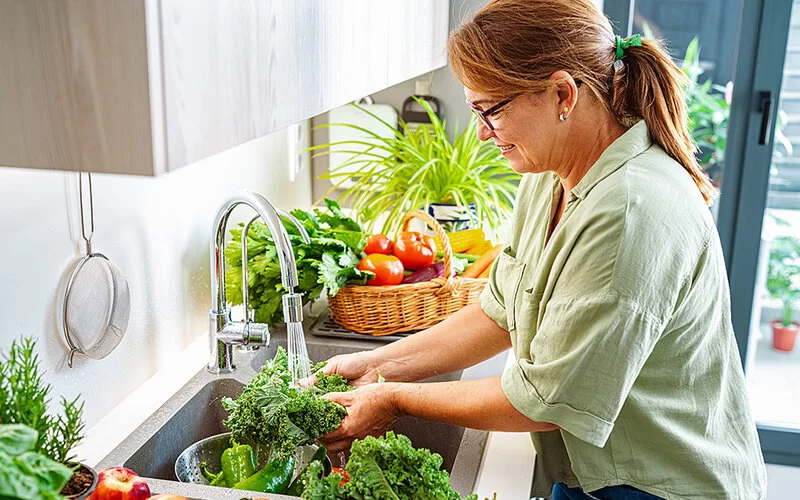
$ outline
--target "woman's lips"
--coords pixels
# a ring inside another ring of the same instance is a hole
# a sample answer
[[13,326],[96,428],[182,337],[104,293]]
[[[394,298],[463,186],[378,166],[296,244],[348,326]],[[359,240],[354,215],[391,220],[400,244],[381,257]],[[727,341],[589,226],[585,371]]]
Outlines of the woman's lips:
[[513,150],[515,149],[515,145],[499,145],[497,146],[501,151],[501,155],[505,156]]

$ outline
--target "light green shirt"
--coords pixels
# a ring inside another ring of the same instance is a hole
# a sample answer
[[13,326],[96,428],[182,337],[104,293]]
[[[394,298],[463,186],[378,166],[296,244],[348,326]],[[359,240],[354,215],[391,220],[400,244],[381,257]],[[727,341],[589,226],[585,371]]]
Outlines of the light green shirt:
[[766,472],[746,393],[745,381],[730,318],[729,288],[718,235],[711,215],[689,174],[652,141],[642,120],[611,145],[570,193],[562,218],[546,243],[546,234],[561,187],[553,173],[523,175],[517,196],[511,241],[493,265],[490,280],[481,297],[482,309],[510,334],[516,361],[502,376],[502,388],[512,404],[532,420],[557,424],[561,430],[531,435],[538,454],[534,482],[536,495],[548,496],[553,483],[562,481],[590,492],[606,486],[626,484],[668,499],[765,498]]

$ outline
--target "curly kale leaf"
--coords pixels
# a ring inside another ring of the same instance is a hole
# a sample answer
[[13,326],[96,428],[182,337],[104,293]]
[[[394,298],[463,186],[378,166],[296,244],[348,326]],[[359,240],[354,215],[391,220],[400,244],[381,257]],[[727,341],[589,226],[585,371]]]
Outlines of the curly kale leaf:
[[290,388],[291,376],[288,367],[288,357],[283,347],[279,347],[275,358],[265,363],[258,374],[250,381],[236,400],[224,397],[222,404],[229,414],[224,423],[231,431],[233,440],[268,448],[273,458],[286,459],[299,446],[310,444],[323,435],[337,428],[346,414],[346,410],[342,406],[319,397],[329,392],[341,392],[354,389],[341,376],[317,374],[317,384],[305,389]]
[[[415,449],[408,438],[390,431],[381,437],[367,437],[363,440],[354,441],[351,448],[352,453],[347,464],[347,471],[350,476],[349,482],[339,487],[339,477],[334,475],[324,478],[312,467],[305,477],[307,487],[303,493],[303,499],[308,500],[366,499],[372,498],[408,500],[424,498],[430,500],[461,500],[461,496],[451,488],[448,472],[441,469],[442,461],[441,456],[426,449]],[[477,500],[476,494],[465,498],[471,500]]]

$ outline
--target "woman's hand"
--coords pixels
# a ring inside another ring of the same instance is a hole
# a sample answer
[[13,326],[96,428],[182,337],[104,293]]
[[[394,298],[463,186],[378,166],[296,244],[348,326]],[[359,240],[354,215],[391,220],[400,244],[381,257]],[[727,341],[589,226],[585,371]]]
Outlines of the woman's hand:
[[344,355],[338,355],[330,358],[321,371],[327,375],[336,374],[340,375],[349,381],[351,385],[358,387],[373,383],[378,381],[378,375],[373,361],[372,351],[363,351]]
[[393,401],[392,393],[393,387],[397,384],[388,383],[375,383],[362,386],[352,392],[328,393],[322,397],[340,404],[347,409],[347,414],[338,428],[322,437],[321,441],[331,453],[348,450],[352,442],[357,439],[362,439],[366,436],[381,436],[401,414]]

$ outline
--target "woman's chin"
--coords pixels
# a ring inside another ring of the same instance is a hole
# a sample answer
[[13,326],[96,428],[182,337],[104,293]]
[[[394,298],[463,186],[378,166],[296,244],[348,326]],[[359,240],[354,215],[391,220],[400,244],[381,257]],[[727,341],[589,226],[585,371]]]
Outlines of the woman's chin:
[[529,167],[526,162],[522,159],[518,157],[514,158],[509,158],[509,166],[516,172],[521,174],[529,172]]

